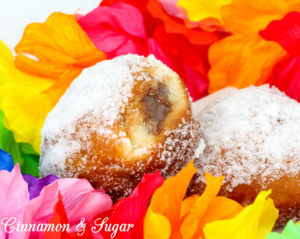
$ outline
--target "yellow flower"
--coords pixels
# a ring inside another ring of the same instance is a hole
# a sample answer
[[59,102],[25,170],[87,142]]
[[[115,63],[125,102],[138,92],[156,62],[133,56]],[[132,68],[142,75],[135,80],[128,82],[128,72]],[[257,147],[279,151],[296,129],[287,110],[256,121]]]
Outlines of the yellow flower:
[[221,15],[221,7],[231,3],[231,0],[215,0],[211,1],[205,0],[196,0],[198,1],[190,0],[179,0],[178,2],[178,6],[185,8],[191,21],[199,21],[208,18],[215,18],[221,21],[222,20]]
[[47,113],[52,109],[52,105],[48,96],[42,92],[50,87],[54,84],[54,80],[50,79],[33,76],[20,71],[15,67],[12,54],[6,45],[0,41],[0,108],[4,114],[3,122],[5,127],[14,133],[15,142],[25,142],[31,144],[36,151],[39,152],[40,138],[40,131]]
[[147,211],[146,217],[147,221],[144,221],[148,223],[144,225],[144,238],[147,239],[158,239],[156,238],[163,239],[169,239],[171,234],[171,226],[170,222],[167,217],[164,216],[164,215],[153,212],[151,208],[150,207]]
[[253,239],[263,239],[271,232],[275,222],[278,217],[278,211],[275,207],[272,199],[268,198],[271,193],[270,189],[268,192],[262,191],[257,197],[254,203],[246,208],[238,215],[231,219],[219,221],[212,222],[207,224],[204,228],[205,238],[208,239],[238,239],[242,238]]

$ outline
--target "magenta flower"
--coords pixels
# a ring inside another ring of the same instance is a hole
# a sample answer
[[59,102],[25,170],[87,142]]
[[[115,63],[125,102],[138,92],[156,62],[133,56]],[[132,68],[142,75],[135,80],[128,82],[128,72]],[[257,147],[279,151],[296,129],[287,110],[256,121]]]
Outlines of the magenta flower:
[[[60,194],[71,230],[75,230],[74,227],[80,223],[82,218],[87,222],[100,213],[109,210],[112,206],[112,201],[109,195],[105,194],[104,190],[95,190],[86,179],[77,179],[73,178],[61,179],[57,179],[51,176],[41,179],[37,179],[24,175],[24,181],[18,163],[11,172],[4,170],[0,171],[0,219],[3,221],[0,224],[0,238],[11,239],[43,238],[44,232],[37,232],[32,230],[27,232],[17,230],[18,225],[25,224],[29,224],[37,227],[37,225],[47,223],[54,213],[54,208],[58,201],[58,195]],[[28,185],[26,181],[30,183]]]
[[[87,222],[95,216],[102,212],[110,209],[112,205],[112,201],[109,195],[105,194],[104,190],[95,190],[86,179],[68,178],[63,179],[59,179],[44,187],[39,196],[31,200],[28,204],[24,213],[24,223],[37,225],[43,223],[47,223],[54,213],[54,207],[57,203],[59,192],[62,196],[62,200],[67,216],[70,228],[75,230],[75,226],[79,224],[83,217]],[[27,232],[26,237],[27,239],[30,234],[30,239],[39,238],[43,232]]]
[[0,238],[11,239],[20,239],[24,238],[25,234],[24,232],[18,232],[13,226],[9,226],[9,224],[16,223],[19,221],[22,222],[23,220],[23,214],[29,202],[29,195],[27,185],[22,176],[19,165],[17,163],[11,173],[5,170],[0,170],[0,233]]

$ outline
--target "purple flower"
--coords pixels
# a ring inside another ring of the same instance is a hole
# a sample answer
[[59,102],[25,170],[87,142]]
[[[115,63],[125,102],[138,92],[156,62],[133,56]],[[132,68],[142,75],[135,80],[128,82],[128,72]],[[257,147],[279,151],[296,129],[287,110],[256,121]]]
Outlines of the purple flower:
[[49,175],[43,178],[39,179],[31,175],[26,174],[24,175],[23,176],[24,180],[27,182],[28,186],[29,195],[30,199],[31,200],[36,197],[40,195],[40,193],[44,187],[50,184],[56,180],[58,179],[58,177],[54,175]]

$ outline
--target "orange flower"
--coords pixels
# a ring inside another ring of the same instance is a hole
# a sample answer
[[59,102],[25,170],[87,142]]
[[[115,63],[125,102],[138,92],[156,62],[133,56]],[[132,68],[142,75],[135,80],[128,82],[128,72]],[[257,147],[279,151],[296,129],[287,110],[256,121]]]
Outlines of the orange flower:
[[212,93],[228,86],[233,86],[239,88],[244,88],[253,85],[259,85],[260,83],[259,79],[261,78],[263,73],[267,74],[280,58],[285,55],[285,51],[276,43],[266,41],[259,36],[246,36],[238,34],[226,38],[212,45],[209,52],[209,58],[211,66],[209,73],[210,84],[209,85],[209,93]]
[[[47,114],[54,106],[73,80],[80,74],[83,69],[105,59],[105,54],[96,49],[95,47],[78,24],[75,16],[61,13],[53,13],[45,23],[34,23],[27,26],[22,39],[15,49],[17,55],[14,66],[12,56],[8,57],[10,53],[5,47],[1,47],[2,56],[0,60],[0,65],[7,77],[7,82],[1,82],[0,92],[4,92],[0,98],[0,108],[4,113],[4,123],[7,128],[12,131],[17,142],[25,142],[31,144],[36,152],[39,152],[41,138],[40,131]],[[26,54],[33,56],[29,58]]]
[[254,1],[250,0],[233,0],[232,4],[222,7],[221,12],[222,18],[225,25],[234,35],[228,37],[212,45],[209,52],[209,59],[212,67],[209,73],[210,82],[209,91],[211,93],[230,85],[239,88],[243,88],[252,85],[258,85],[264,82],[265,77],[270,74],[272,68],[286,53],[283,48],[274,42],[268,42],[259,36],[259,31],[264,29],[272,20],[281,19],[289,12],[300,8],[300,1],[291,0],[272,0],[267,2],[263,0]]
[[195,195],[182,201],[186,193],[186,190],[192,177],[197,170],[194,168],[193,159],[185,169],[181,170],[177,175],[166,180],[161,187],[156,190],[153,196],[145,218],[144,227],[144,236],[146,239],[155,238],[181,238],[190,239],[204,237],[203,227],[208,223],[217,220],[230,219],[242,211],[243,207],[234,201],[223,197],[218,197],[217,195],[222,184],[223,177],[214,177],[207,173],[206,175],[207,187],[205,191],[201,196]]
[[[75,15],[69,15],[57,12],[50,15],[45,23],[35,23],[29,24],[26,28],[22,39],[18,45],[15,48],[16,53],[18,54],[15,61],[17,68],[29,74],[42,77],[53,78],[57,80],[55,85],[47,90],[46,91],[51,97],[53,105],[58,101],[60,97],[68,87],[73,80],[80,74],[83,68],[91,66],[105,59],[105,54],[98,50],[89,39],[78,24]],[[28,57],[25,54],[33,55],[37,60]]]

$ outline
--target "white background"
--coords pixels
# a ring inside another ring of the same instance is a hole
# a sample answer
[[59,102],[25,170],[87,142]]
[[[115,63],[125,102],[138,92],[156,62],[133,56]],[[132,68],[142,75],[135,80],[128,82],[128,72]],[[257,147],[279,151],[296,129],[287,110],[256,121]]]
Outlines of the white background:
[[4,41],[9,47],[12,51],[17,44],[20,40],[23,34],[24,29],[29,23],[36,22],[44,22],[50,14],[57,11],[70,14],[77,12],[84,14],[97,7],[101,0],[0,0],[0,40]]

